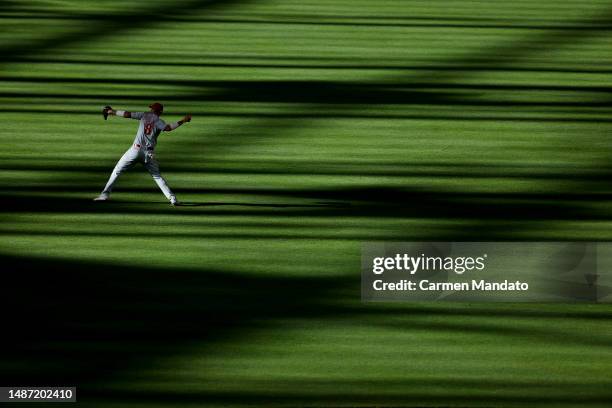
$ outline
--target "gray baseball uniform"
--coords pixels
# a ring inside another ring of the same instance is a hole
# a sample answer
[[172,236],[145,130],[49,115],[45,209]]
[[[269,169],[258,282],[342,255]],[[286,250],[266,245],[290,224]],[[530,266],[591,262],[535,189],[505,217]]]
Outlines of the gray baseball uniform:
[[105,194],[110,194],[115,183],[121,173],[132,167],[139,162],[143,164],[168,200],[172,200],[176,198],[160,173],[158,163],[154,155],[154,149],[157,142],[157,138],[161,132],[166,127],[166,123],[162,120],[154,112],[131,112],[131,118],[140,120],[139,127],[132,147],[126,151],[117,163],[102,193]]

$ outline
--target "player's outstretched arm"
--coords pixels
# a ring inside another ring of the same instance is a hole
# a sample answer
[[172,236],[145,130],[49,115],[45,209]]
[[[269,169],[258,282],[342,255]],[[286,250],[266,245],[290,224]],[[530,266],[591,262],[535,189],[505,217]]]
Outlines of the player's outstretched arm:
[[132,112],[120,110],[116,110],[110,107],[109,106],[106,110],[106,114],[112,116],[116,116],[126,118],[138,119],[142,118],[143,114],[142,112]]
[[180,120],[176,122],[171,124],[167,124],[164,129],[164,131],[172,131],[187,122],[190,122],[192,117],[189,113]]

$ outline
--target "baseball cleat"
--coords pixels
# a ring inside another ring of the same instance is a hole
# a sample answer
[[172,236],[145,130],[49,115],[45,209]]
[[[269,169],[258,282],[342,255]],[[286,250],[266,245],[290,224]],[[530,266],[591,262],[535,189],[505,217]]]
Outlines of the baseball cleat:
[[104,193],[103,193],[98,196],[99,197],[94,198],[93,202],[94,201],[108,201],[109,199],[109,195]]
[[170,204],[173,206],[179,206],[180,204],[180,202],[175,198],[177,197],[172,196],[170,199]]

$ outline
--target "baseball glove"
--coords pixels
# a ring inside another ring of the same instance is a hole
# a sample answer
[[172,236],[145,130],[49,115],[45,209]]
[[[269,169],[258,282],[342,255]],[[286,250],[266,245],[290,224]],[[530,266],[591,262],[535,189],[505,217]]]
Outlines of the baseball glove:
[[109,111],[113,109],[112,108],[110,105],[108,105],[103,108],[102,113],[105,121],[106,119],[107,121],[108,113]]

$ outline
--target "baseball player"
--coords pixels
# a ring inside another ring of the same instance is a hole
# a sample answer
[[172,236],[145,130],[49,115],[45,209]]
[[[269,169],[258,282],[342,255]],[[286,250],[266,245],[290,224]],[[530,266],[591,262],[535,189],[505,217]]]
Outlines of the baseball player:
[[108,201],[114,184],[122,172],[130,168],[138,162],[142,163],[149,172],[163,193],[173,206],[179,205],[176,197],[160,173],[158,163],[154,155],[154,150],[159,134],[163,131],[173,131],[184,123],[191,121],[191,115],[186,115],[180,120],[171,124],[167,124],[159,118],[163,112],[163,105],[156,102],[149,106],[151,112],[131,112],[119,110],[115,110],[108,106],[103,109],[104,118],[106,119],[108,115],[114,115],[125,118],[137,119],[140,121],[137,133],[131,148],[126,151],[117,163],[107,183],[102,192],[94,201]]

